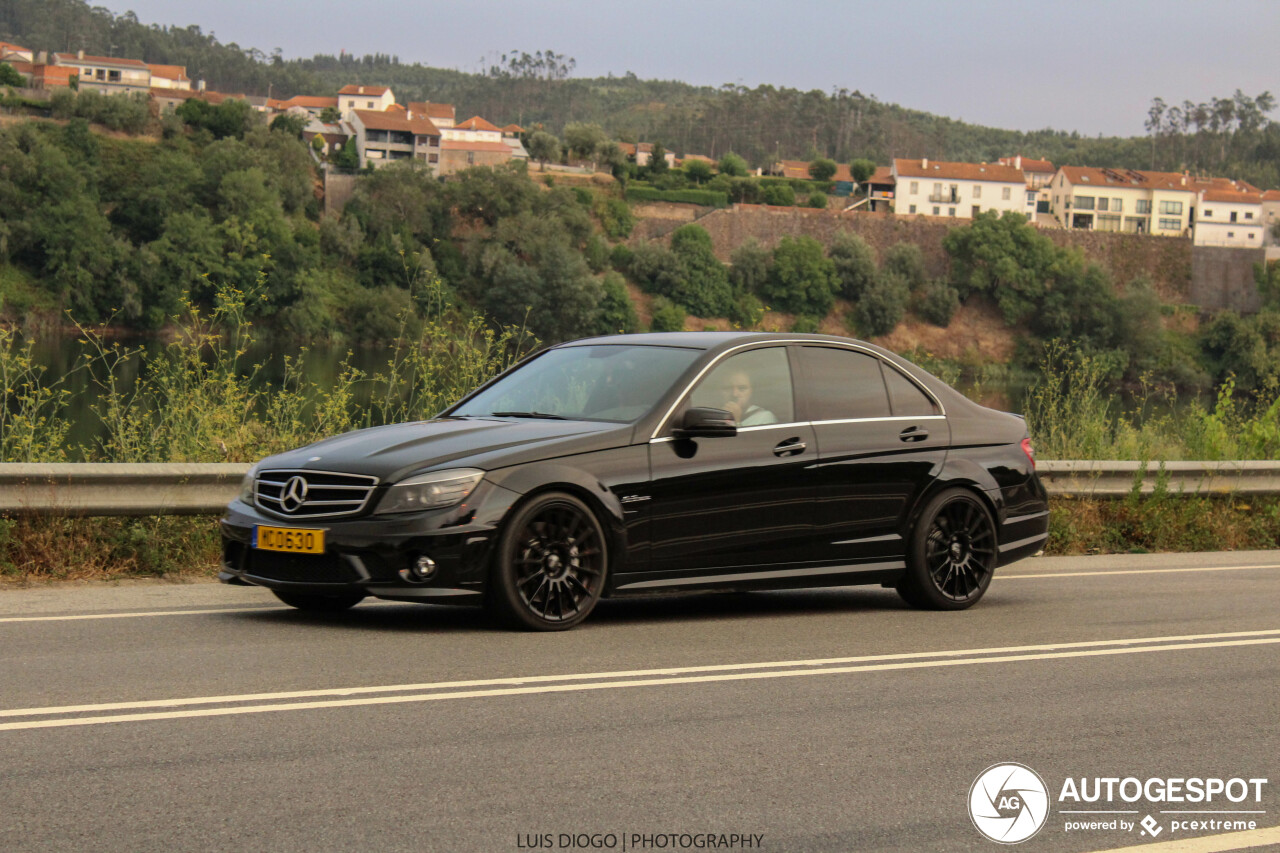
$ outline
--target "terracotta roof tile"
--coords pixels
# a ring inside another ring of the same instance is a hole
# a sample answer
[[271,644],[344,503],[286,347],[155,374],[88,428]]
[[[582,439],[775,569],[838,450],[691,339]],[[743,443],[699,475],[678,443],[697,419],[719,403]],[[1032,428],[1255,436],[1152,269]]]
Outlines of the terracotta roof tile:
[[153,76],[159,76],[166,79],[179,80],[183,80],[187,79],[186,70],[186,66],[170,65],[148,64],[147,66]]
[[888,185],[894,185],[895,181],[890,167],[877,167],[874,173],[866,182],[867,184]]
[[364,86],[353,84],[349,84],[339,90],[339,95],[350,95],[380,97],[390,91],[389,87],[383,86]]
[[109,57],[92,56],[86,55],[80,58],[76,54],[62,53],[54,53],[55,63],[66,65],[117,65],[143,69],[147,68],[146,64],[140,60]]
[[[1037,159],[1031,158],[1019,155],[999,158],[999,162],[1004,165],[1020,168],[1024,172],[1031,172],[1052,174],[1056,172],[1056,168],[1049,160]],[[1019,156],[1020,158],[1020,166],[1017,165]]]
[[1251,204],[1260,204],[1262,200],[1262,193],[1258,192],[1242,191],[1219,189],[1211,189],[1203,192],[1203,198],[1207,201],[1228,203]]
[[1025,179],[1021,171],[1012,167],[999,164],[978,164],[928,160],[928,161],[896,159],[894,163],[899,177],[933,178],[938,179],[1011,183],[1024,184]]
[[410,119],[399,113],[368,110],[354,110],[355,114],[366,128],[370,129],[404,131],[426,136],[440,136],[440,130],[428,119]]
[[455,115],[455,109],[453,105],[447,104],[427,102],[410,102],[408,105],[409,112],[414,115],[421,115],[431,119],[440,118],[454,119]]
[[329,107],[338,107],[338,99],[335,97],[327,97],[298,95],[284,101],[279,102],[283,108],[287,109],[291,107],[314,108],[318,108],[323,109]]
[[479,116],[475,116],[463,122],[455,125],[455,129],[477,131],[501,132],[501,129]]

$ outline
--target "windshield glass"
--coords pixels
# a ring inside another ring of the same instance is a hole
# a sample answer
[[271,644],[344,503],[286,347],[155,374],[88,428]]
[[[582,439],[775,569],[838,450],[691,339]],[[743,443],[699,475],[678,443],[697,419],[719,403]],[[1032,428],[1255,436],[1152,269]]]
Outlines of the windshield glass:
[[648,412],[688,366],[701,354],[701,350],[672,347],[623,345],[619,344],[571,347],[554,349],[535,359],[461,405],[449,416],[556,417],[567,419],[633,422]]

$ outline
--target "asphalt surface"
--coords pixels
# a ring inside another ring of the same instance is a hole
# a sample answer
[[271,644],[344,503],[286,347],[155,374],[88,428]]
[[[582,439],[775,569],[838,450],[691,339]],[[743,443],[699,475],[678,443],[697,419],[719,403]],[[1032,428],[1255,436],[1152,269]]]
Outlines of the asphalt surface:
[[[1035,559],[1002,568],[985,600],[969,612],[915,613],[882,588],[672,597],[604,602],[585,624],[568,633],[541,635],[501,630],[477,610],[368,602],[339,617],[315,617],[282,607],[264,590],[197,584],[84,585],[0,591],[0,850],[363,850],[486,851],[602,849],[683,850],[741,835],[768,851],[996,850],[969,819],[969,789],[986,767],[1016,761],[1035,770],[1048,787],[1051,811],[1042,829],[1018,850],[1090,851],[1152,842],[1140,830],[1065,830],[1068,809],[1123,810],[1126,821],[1185,819],[1166,810],[1255,811],[1208,819],[1250,819],[1266,830],[1280,823],[1280,552]],[[1071,804],[1056,801],[1066,778],[1266,778],[1260,802]],[[1220,832],[1161,828],[1158,842]]]

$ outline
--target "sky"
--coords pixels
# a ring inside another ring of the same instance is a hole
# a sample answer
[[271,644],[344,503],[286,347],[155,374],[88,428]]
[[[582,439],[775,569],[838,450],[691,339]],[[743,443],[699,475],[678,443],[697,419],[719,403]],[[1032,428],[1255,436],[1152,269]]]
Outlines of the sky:
[[98,0],[118,14],[132,9],[141,22],[183,26],[196,24],[222,41],[268,52],[280,47],[286,59],[339,52],[396,54],[402,62],[477,72],[511,51],[549,50],[576,59],[575,77],[634,74],[647,79],[673,79],[699,85],[768,85],[829,92],[842,87],[900,105],[984,125],[1024,131],[1049,127],[1092,135],[1140,135],[1153,96],[1175,103],[1229,96],[1238,88],[1251,96],[1267,90],[1280,94],[1280,66],[1275,59],[1280,27],[1280,3],[1275,0],[893,0],[793,0],[786,2],[747,0],[644,0],[624,3],[607,0],[382,0],[373,4],[350,0],[218,0]]

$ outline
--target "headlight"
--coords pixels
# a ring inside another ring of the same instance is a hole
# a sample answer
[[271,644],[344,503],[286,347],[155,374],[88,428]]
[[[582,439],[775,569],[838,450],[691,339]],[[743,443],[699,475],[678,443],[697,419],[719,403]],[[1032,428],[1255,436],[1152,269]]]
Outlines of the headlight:
[[375,514],[410,512],[442,508],[454,505],[466,499],[483,477],[485,472],[477,469],[452,469],[412,477],[390,487],[378,506]]
[[243,479],[240,488],[239,499],[246,504],[253,505],[254,501],[254,484],[258,471],[258,464],[253,464]]

